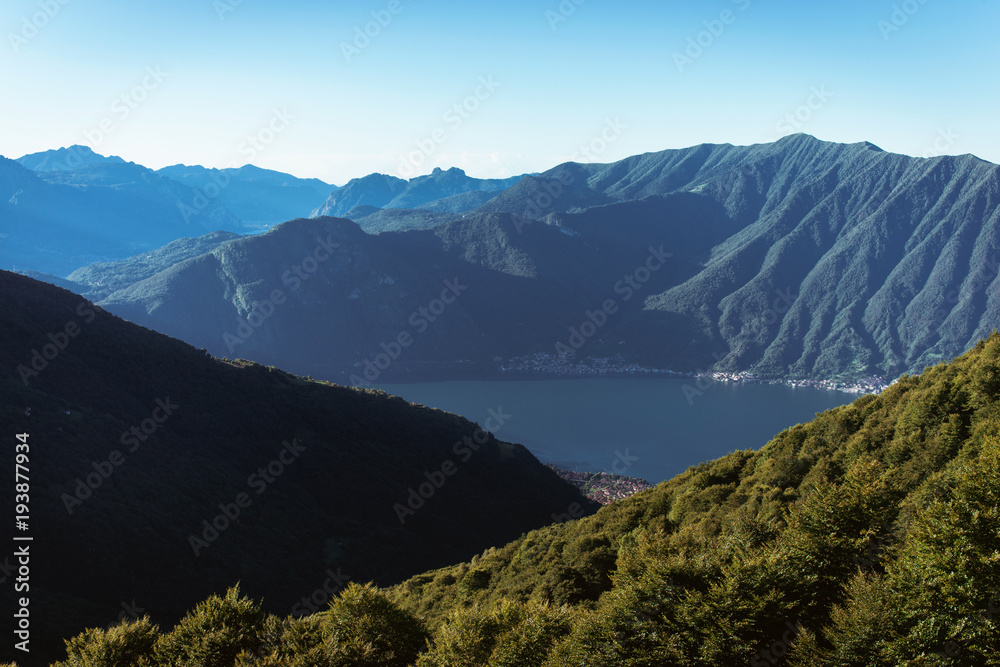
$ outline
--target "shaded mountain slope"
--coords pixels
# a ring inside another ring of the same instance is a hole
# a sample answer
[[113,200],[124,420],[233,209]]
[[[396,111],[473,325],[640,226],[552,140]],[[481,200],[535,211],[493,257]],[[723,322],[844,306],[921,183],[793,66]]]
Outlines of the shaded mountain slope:
[[501,191],[472,191],[450,196],[423,204],[415,207],[419,210],[426,210],[440,212],[460,213],[478,208],[503,192]]
[[239,238],[239,234],[221,231],[194,238],[182,238],[155,250],[115,262],[97,263],[78,269],[68,276],[69,280],[74,281],[84,289],[80,292],[92,300],[99,300],[112,293],[135,284],[188,259],[202,255],[212,251],[222,243]]
[[343,186],[334,190],[323,204],[312,213],[312,217],[337,216],[342,216],[355,207],[363,205],[372,206],[380,208],[388,207],[389,203],[399,194],[405,190],[407,182],[403,179],[383,174],[371,174],[364,177],[353,179]]
[[[396,196],[387,207],[408,209],[432,206],[441,200],[449,200],[445,205],[449,207],[451,212],[461,212],[468,209],[458,208],[457,204],[464,200],[451,198],[466,194],[503,191],[519,182],[523,176],[516,176],[504,179],[481,179],[469,177],[462,169],[454,167],[447,170],[435,168],[431,174],[410,179],[405,190]],[[469,204],[473,204],[475,200],[470,197]]]
[[460,218],[457,214],[441,211],[410,209],[394,209],[390,208],[382,209],[373,206],[362,205],[352,208],[344,217],[357,223],[366,233],[373,234],[394,231],[405,231],[417,229],[430,229],[445,223]]
[[[458,416],[413,405],[388,395],[310,382],[272,368],[215,359],[178,341],[122,321],[64,290],[0,271],[0,422],[7,433],[30,433],[31,533],[38,548],[32,561],[32,613],[37,615],[35,641],[54,650],[70,628],[115,621],[125,600],[143,606],[155,619],[172,620],[196,601],[239,580],[274,612],[289,613],[297,602],[323,587],[331,569],[358,581],[394,582],[426,568],[456,561],[543,524],[582,497],[519,445],[504,444]],[[508,418],[501,406],[483,406],[483,425],[498,431]],[[412,490],[437,479],[420,503],[408,499]],[[412,502],[418,511],[400,514],[399,506]],[[4,459],[13,468],[13,445]],[[13,503],[12,484],[4,492]]]

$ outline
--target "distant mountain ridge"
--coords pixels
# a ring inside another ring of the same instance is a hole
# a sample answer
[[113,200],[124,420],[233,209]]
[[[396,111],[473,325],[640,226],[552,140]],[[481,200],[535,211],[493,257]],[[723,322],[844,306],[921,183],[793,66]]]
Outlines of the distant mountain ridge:
[[407,180],[385,174],[371,174],[362,178],[353,179],[344,186],[333,191],[326,202],[313,212],[312,217],[342,217],[357,206],[371,206],[388,209],[410,209],[429,208],[454,213],[458,213],[477,206],[483,193],[497,193],[512,186],[523,177],[517,176],[505,179],[478,179],[467,176],[463,170],[456,168],[445,170],[436,167],[432,173]]
[[199,190],[238,216],[245,225],[257,228],[264,228],[276,223],[303,216],[323,202],[335,187],[318,179],[301,179],[284,173],[248,165],[239,168],[211,169],[199,166],[174,165],[160,169],[157,173]]
[[[712,369],[778,379],[810,378],[852,381],[879,375],[888,379],[958,355],[1000,325],[1000,167],[971,156],[915,158],[885,152],[869,143],[837,144],[797,134],[771,144],[749,146],[707,145],[635,156],[610,164],[563,164],[541,174],[524,177],[477,208],[463,213],[386,207],[414,183],[383,176],[365,177],[382,189],[383,200],[367,205],[337,199],[377,240],[350,232],[351,251],[381,268],[372,274],[344,273],[330,290],[332,264],[321,265],[312,298],[294,308],[269,318],[241,354],[343,379],[377,351],[379,340],[405,331],[416,293],[430,302],[433,282],[459,275],[477,281],[456,307],[460,321],[437,325],[442,337],[414,348],[387,372],[470,367],[486,372],[497,369],[496,359],[541,354],[553,361],[572,339],[570,362],[621,357],[630,363],[685,372]],[[222,275],[207,264],[161,267],[162,274],[101,301],[111,311],[225,354],[219,313],[243,318],[267,298],[265,284],[280,284],[280,273],[264,280],[256,262],[212,287],[200,284],[196,266],[212,284]],[[279,234],[255,241],[253,252],[288,268],[299,262],[306,247],[284,248]],[[373,280],[382,281],[379,300],[360,300]],[[199,313],[209,292],[219,298],[202,319],[181,313]],[[373,192],[360,178],[338,193]],[[643,265],[655,255],[670,256],[651,271]],[[311,356],[324,361],[307,370],[299,364]],[[408,286],[411,275],[421,289],[383,288],[387,285]],[[307,237],[309,225],[299,220],[295,228]],[[596,313],[611,298],[611,312]],[[318,232],[333,223],[318,219]]]
[[0,161],[0,267],[63,275],[92,262],[121,260],[140,252],[152,250],[178,239],[219,231],[252,232],[306,214],[324,201],[334,186],[317,179],[299,179],[291,175],[247,165],[239,168],[218,170],[178,165],[155,171],[116,156],[104,157],[86,146],[76,145]]
[[239,231],[242,223],[225,209],[214,209],[203,214],[185,216],[180,207],[195,199],[194,191],[138,165],[121,162],[100,162],[71,171],[32,172],[14,160],[0,159],[0,248],[0,267],[33,269],[62,276],[83,265],[110,258],[124,258],[142,251],[154,249],[178,238],[198,236],[220,228]]
[[97,164],[106,164],[125,163],[123,159],[117,156],[104,156],[96,153],[89,146],[73,145],[68,147],[25,155],[17,160],[21,165],[35,172],[67,171]]

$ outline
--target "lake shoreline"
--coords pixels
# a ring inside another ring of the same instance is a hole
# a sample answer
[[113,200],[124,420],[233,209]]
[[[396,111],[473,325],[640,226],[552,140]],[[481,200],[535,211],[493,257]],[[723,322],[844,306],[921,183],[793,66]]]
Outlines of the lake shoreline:
[[397,384],[415,384],[470,381],[490,382],[523,381],[561,381],[577,379],[664,379],[694,380],[690,387],[696,391],[704,392],[709,387],[717,383],[733,384],[781,385],[793,388],[805,387],[827,391],[836,391],[861,396],[867,394],[879,394],[897,381],[888,382],[881,378],[852,382],[823,379],[783,379],[759,378],[747,373],[711,372],[684,372],[643,367],[632,370],[562,372],[551,370],[502,369],[494,371],[451,372],[447,371],[415,374],[410,372],[386,374],[380,382],[362,386],[377,386],[382,383]]
[[544,383],[537,379],[467,380],[446,382],[382,383],[375,387],[412,403],[448,411],[480,424],[491,415],[490,410],[510,416],[494,434],[500,440],[522,444],[539,460],[569,471],[605,472],[644,479],[654,484],[669,479],[694,465],[723,456],[735,450],[758,449],[784,429],[814,419],[815,414],[850,403],[855,397],[847,393],[757,384],[715,383],[695,397],[688,392],[694,385],[690,378],[658,376],[571,378],[549,376]]

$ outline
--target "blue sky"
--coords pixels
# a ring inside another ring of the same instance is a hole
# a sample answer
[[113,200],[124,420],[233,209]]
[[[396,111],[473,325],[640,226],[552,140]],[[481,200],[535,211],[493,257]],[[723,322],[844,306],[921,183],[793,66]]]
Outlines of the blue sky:
[[969,153],[1000,163],[1000,136],[995,127],[1000,98],[1000,0],[849,0],[814,4],[799,0],[710,0],[705,2],[574,0],[511,0],[501,3],[436,2],[432,0],[381,0],[341,3],[295,0],[175,0],[169,3],[99,0],[6,0],[0,12],[0,74],[3,78],[1,154],[8,157],[78,143],[155,168],[182,162],[219,167],[247,163],[338,183],[375,171],[409,177],[440,167],[460,166],[474,176],[499,177],[546,169],[566,160],[612,161],[629,155],[708,142],[744,144],[770,141],[799,130],[829,141],[870,141],[887,150],[920,156]]

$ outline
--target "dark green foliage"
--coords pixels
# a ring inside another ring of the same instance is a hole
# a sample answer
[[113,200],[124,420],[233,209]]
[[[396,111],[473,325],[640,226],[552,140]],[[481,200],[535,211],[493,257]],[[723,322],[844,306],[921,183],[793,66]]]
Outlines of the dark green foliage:
[[224,597],[213,595],[189,612],[171,632],[160,637],[155,650],[156,659],[159,664],[180,667],[232,667],[241,653],[260,651],[263,641],[264,615],[258,603],[240,595],[239,586],[228,590]]
[[418,667],[537,667],[542,665],[553,645],[571,629],[572,616],[568,608],[557,608],[532,603],[520,605],[505,601],[490,610],[477,606],[455,611],[435,633],[431,648],[417,660]]
[[66,642],[67,660],[55,664],[55,667],[119,667],[123,665],[132,665],[138,667],[151,667],[156,664],[153,658],[153,652],[159,637],[158,628],[149,621],[148,616],[136,621],[127,621],[108,629],[90,629]]
[[238,587],[231,588],[224,597],[213,596],[193,609],[171,632],[158,637],[156,628],[145,619],[106,630],[88,630],[67,642],[68,659],[53,667],[403,667],[414,663],[420,651],[426,647],[428,636],[420,622],[388,601],[374,586],[352,584],[332,602],[329,611],[304,618],[264,616],[259,603],[241,596]]
[[339,661],[331,664],[353,665],[359,667],[404,667],[412,663],[425,646],[428,636],[421,623],[409,613],[398,608],[381,592],[370,585],[351,584],[342,594],[333,600],[327,613],[323,629],[329,639],[337,648]]

